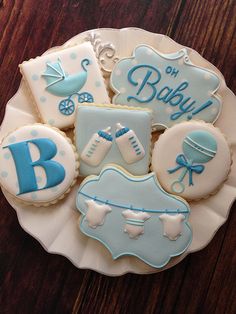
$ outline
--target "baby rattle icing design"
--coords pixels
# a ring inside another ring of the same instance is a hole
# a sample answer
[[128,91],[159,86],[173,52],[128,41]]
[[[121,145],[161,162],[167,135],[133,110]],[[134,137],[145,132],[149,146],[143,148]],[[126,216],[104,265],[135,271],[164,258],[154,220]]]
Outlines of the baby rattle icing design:
[[142,159],[145,155],[145,151],[141,143],[133,130],[131,130],[127,127],[122,126],[119,122],[116,125],[117,128],[116,133],[116,143],[123,158],[126,162],[126,163],[131,164],[136,162]]
[[206,131],[202,131],[193,131],[187,134],[183,141],[183,154],[179,154],[176,158],[177,167],[168,170],[169,173],[172,174],[181,169],[183,169],[178,179],[172,183],[171,188],[172,191],[179,194],[184,192],[185,188],[183,181],[187,174],[189,178],[188,183],[189,187],[194,185],[193,178],[193,174],[200,174],[204,171],[205,167],[202,163],[207,163],[215,157],[217,150],[217,143],[215,139],[212,134]]
[[107,128],[103,130],[99,130],[97,133],[93,134],[86,146],[84,148],[81,154],[81,159],[86,163],[91,166],[96,166],[100,164],[107,154],[110,149],[112,145],[112,141],[113,139],[110,132],[111,128],[112,127],[107,127]]
[[82,72],[71,75],[68,75],[64,70],[61,63],[61,61],[58,57],[58,61],[53,63],[49,62],[46,63],[47,69],[42,75],[45,79],[47,83],[46,90],[52,94],[57,96],[66,97],[68,98],[61,100],[58,107],[60,112],[64,115],[70,116],[75,110],[75,104],[72,98],[77,95],[78,99],[78,103],[82,103],[86,102],[91,104],[94,100],[93,96],[89,93],[86,92],[80,93],[79,92],[85,84],[87,80],[87,66],[91,64],[90,59],[83,59],[81,62],[81,66],[83,70]]

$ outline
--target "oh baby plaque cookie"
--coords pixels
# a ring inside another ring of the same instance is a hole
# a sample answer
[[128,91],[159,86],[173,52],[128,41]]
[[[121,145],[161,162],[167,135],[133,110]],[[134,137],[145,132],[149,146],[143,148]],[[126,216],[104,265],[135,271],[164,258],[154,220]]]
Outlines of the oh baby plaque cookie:
[[192,121],[188,122],[183,122],[165,131],[159,138],[154,147],[152,158],[152,169],[156,174],[161,185],[167,191],[183,197],[189,200],[204,198],[215,192],[226,179],[231,167],[231,155],[229,146],[224,136],[220,131],[212,125],[199,121]]
[[75,183],[78,172],[78,157],[74,147],[68,137],[62,132],[55,128],[41,124],[34,124],[21,127],[7,135],[3,140],[0,147],[0,185],[5,190],[14,198],[25,203],[37,206],[47,206],[63,198],[70,190],[71,186]]
[[158,128],[169,127],[179,122],[194,119],[203,120],[207,122],[214,123],[220,114],[221,108],[221,103],[220,98],[216,95],[220,82],[218,76],[213,72],[207,69],[196,66],[190,60],[188,54],[187,49],[182,49],[177,52],[169,54],[163,54],[146,45],[140,45],[135,49],[132,57],[121,59],[115,66],[111,75],[111,86],[115,93],[113,99],[113,103],[134,106],[142,106],[150,108],[154,114],[153,124]]
[[77,207],[82,215],[80,221],[80,229],[84,234],[101,242],[111,253],[114,260],[125,255],[135,256],[151,266],[158,268],[165,266],[172,257],[182,254],[187,248],[191,242],[192,236],[191,228],[188,222],[190,211],[187,202],[180,198],[172,195],[164,191],[159,184],[154,173],[150,173],[143,176],[136,177],[130,174],[120,167],[112,166],[107,166],[102,171],[99,176],[90,176],[83,181],[78,191],[77,198]]
[[33,99],[36,105],[41,118],[46,123],[61,129],[73,126],[75,117],[75,109],[79,103],[91,103],[95,102],[104,103],[108,103],[109,99],[103,78],[94,52],[92,46],[88,42],[83,44],[74,46],[69,48],[61,49],[34,59],[24,62],[20,66],[21,72],[26,82]]
[[80,156],[80,174],[84,176],[92,174],[99,174],[102,168],[109,163],[114,163],[123,167],[134,175],[140,175],[148,173],[150,162],[152,113],[148,110],[115,105],[94,105],[80,105],[77,110],[75,128],[75,143]]

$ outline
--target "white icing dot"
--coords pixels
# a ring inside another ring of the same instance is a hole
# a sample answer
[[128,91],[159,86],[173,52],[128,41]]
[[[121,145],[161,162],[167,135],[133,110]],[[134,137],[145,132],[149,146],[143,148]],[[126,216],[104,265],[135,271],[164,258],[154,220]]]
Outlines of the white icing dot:
[[204,75],[204,78],[207,80],[209,80],[211,77],[210,73],[208,72],[207,71]]
[[6,178],[8,176],[8,172],[4,171],[1,172],[1,177]]
[[217,111],[217,108],[213,107],[211,110],[212,115],[213,114],[217,113],[218,109]]
[[120,69],[117,69],[115,72],[116,77],[117,76],[120,76],[122,73]]
[[134,58],[131,62],[132,65],[136,65],[137,64],[137,60],[135,59]]
[[120,93],[122,93],[122,94],[126,92],[126,88],[125,87],[121,87],[120,89]]

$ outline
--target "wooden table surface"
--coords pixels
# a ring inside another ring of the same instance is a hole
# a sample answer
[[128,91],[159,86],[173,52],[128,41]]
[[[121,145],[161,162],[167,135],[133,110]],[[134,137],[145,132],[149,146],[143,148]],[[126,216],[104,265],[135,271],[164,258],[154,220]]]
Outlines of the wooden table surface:
[[[162,273],[144,276],[129,274],[116,278],[107,277],[88,270],[78,270],[64,257],[48,254],[35,239],[23,231],[18,222],[15,212],[0,193],[0,313],[76,313],[236,313],[236,211],[236,204],[233,205],[228,221],[220,229],[209,245],[202,251],[192,254],[175,267]],[[208,60],[218,67],[223,74],[229,87],[236,93],[236,0],[138,0],[134,1],[122,0],[0,0],[0,118],[2,122],[6,103],[17,91],[21,78],[18,68],[18,63],[41,54],[50,47],[60,45],[73,36],[85,30],[101,27],[112,27],[117,28],[136,26],[153,32],[165,34],[182,44],[194,48]]]

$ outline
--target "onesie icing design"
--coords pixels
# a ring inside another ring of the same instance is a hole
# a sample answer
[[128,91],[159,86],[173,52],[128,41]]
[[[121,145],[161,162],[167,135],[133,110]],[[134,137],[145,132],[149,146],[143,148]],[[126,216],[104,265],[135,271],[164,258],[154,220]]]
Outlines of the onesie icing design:
[[[76,201],[78,210],[81,212],[80,229],[84,234],[99,241],[107,247],[111,253],[113,258],[116,259],[124,255],[130,255],[138,257],[146,263],[154,267],[160,268],[167,264],[171,257],[180,255],[186,250],[190,243],[192,238],[192,233],[188,221],[190,209],[187,203],[183,200],[165,192],[160,186],[154,174],[150,173],[146,175],[137,177],[131,175],[121,168],[111,165],[104,168],[99,176],[90,176],[83,181],[78,191]],[[104,219],[100,217],[100,213],[94,216],[101,224],[95,228],[89,226],[87,221],[88,211],[87,202],[100,205],[104,211],[107,206],[111,209]],[[163,231],[163,222],[166,217],[162,215],[177,217],[170,223],[165,227],[166,231]]]
[[63,129],[73,126],[75,117],[75,109],[79,103],[90,103],[94,102],[103,103],[109,103],[109,99],[103,77],[94,52],[90,43],[84,43],[72,47],[61,49],[22,63],[20,67],[23,76],[27,83],[27,86],[34,100],[41,118],[44,122]]
[[221,109],[221,102],[216,93],[219,87],[219,77],[212,71],[195,66],[189,59],[187,49],[182,49],[176,53],[168,54],[161,54],[150,47],[145,45],[141,45],[135,48],[133,57],[121,59],[115,66],[112,72],[111,79],[111,86],[114,90],[116,94],[113,99],[113,103],[134,106],[144,106],[153,110],[154,114],[153,124],[159,128],[163,127],[169,127],[179,122],[194,119],[199,119],[212,123],[216,121]]

